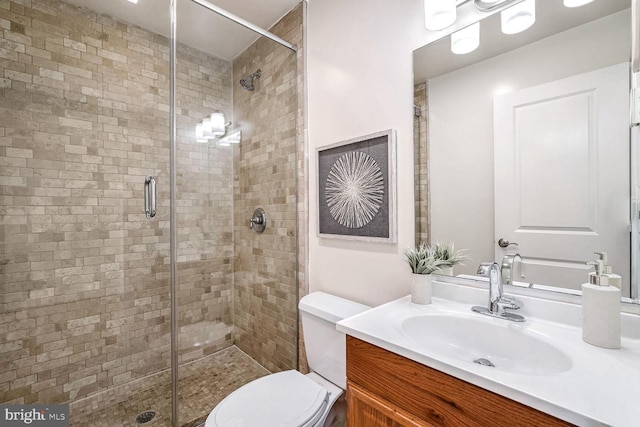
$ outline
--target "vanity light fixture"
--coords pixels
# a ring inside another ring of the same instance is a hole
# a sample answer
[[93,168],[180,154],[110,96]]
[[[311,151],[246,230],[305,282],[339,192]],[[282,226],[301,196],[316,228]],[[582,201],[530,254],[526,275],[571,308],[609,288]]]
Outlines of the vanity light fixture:
[[429,30],[436,31],[441,30],[453,24],[456,19],[456,12],[457,0],[424,0],[425,22],[425,27]]
[[201,123],[202,125],[202,139],[205,139],[207,141],[214,138],[212,131],[211,119],[208,117],[204,119],[203,119]]
[[504,34],[515,34],[523,31],[532,26],[535,21],[535,0],[525,0],[500,12],[501,14],[501,29]]
[[233,132],[228,135],[221,138],[217,141],[217,145],[219,146],[226,147],[230,146],[232,144],[239,144],[241,140],[241,131],[239,130],[234,132]]
[[[502,32],[506,34],[514,34],[525,30],[535,23],[535,0],[424,0],[425,26],[428,30],[439,31],[444,29],[454,24],[456,20],[457,15],[456,11],[457,7],[469,2],[473,3],[478,11],[490,13],[497,10],[501,10]],[[594,0],[564,0],[565,6],[574,7],[593,1]]]
[[564,0],[563,2],[564,6],[570,8],[579,7],[587,4],[593,2],[593,0]]
[[241,139],[241,131],[239,130],[230,134],[226,137],[225,137],[229,142],[233,144],[237,144],[240,143]]
[[224,135],[226,131],[225,128],[226,124],[225,123],[225,117],[223,113],[219,112],[215,112],[210,115],[211,125],[211,133],[214,137],[218,137]]
[[[218,140],[226,134],[226,129],[232,122],[226,122],[224,113],[220,112],[215,112],[205,118],[199,123],[196,125],[195,132],[196,142],[202,143],[206,143],[212,140]],[[239,143],[239,136],[238,141]]]
[[480,31],[480,21],[473,24],[456,32],[451,35],[451,51],[455,54],[467,54],[477,49],[479,45]]
[[208,141],[208,139],[204,137],[204,124],[199,122],[196,126],[196,132],[195,130],[196,136],[196,142],[203,143],[209,142]]

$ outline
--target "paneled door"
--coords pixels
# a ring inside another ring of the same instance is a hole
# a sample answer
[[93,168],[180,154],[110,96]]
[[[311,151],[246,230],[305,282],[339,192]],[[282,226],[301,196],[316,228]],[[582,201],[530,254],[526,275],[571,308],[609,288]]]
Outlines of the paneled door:
[[[606,251],[615,272],[623,276],[623,293],[628,292],[630,271],[629,194],[629,73],[628,64],[619,64],[501,95],[494,98],[495,256],[499,262],[508,253],[519,253],[523,259],[521,273],[513,277],[516,281],[552,285],[580,289],[580,284],[587,281],[590,267],[584,263],[595,258],[594,251]],[[501,238],[517,244],[502,248],[498,243]]]

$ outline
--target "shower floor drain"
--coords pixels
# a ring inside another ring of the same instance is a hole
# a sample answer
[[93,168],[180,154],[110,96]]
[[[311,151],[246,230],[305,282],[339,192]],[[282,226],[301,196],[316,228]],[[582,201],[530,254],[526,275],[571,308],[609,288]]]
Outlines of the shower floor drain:
[[145,411],[137,416],[135,420],[138,425],[141,425],[146,424],[150,422],[154,419],[156,415],[156,411]]

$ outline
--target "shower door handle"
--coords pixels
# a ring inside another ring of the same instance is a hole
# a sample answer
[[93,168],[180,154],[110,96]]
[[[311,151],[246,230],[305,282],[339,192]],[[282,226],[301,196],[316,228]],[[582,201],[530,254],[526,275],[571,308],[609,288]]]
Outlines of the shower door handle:
[[145,180],[144,189],[145,215],[148,220],[156,216],[157,211],[157,207],[156,180],[154,176],[146,176]]

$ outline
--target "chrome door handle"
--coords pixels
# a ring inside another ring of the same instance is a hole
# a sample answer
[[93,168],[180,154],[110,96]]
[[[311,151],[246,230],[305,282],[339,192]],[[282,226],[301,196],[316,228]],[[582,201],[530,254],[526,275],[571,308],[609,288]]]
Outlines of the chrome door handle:
[[498,246],[502,248],[506,248],[511,245],[518,246],[518,244],[514,242],[509,242],[509,240],[505,238],[500,238],[498,241]]
[[144,189],[144,196],[145,210],[146,218],[149,219],[153,218],[157,213],[157,203],[156,184],[156,180],[154,176],[146,176],[145,180]]

